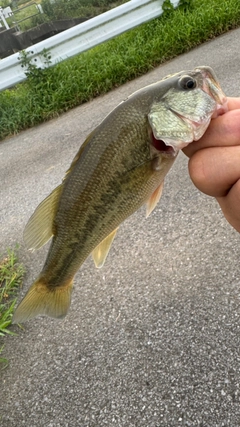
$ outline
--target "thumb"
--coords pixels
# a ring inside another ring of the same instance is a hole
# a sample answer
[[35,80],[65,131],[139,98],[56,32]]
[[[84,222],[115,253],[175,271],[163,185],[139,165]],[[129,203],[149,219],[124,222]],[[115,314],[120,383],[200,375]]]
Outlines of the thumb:
[[212,147],[203,149],[196,152],[189,161],[189,171],[192,181],[199,190],[208,195],[215,197],[222,197],[226,196],[230,189],[240,178],[240,146],[231,146],[227,147]]

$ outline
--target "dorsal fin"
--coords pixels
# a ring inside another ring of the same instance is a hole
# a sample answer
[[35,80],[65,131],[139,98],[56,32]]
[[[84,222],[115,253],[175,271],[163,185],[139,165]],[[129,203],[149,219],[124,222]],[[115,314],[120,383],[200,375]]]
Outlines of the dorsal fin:
[[46,243],[52,237],[53,233],[53,221],[55,216],[59,198],[62,189],[62,185],[59,185],[49,196],[42,201],[36,209],[33,214],[30,218],[25,228],[24,233],[24,240],[27,248],[33,250],[38,249]]
[[147,202],[146,209],[146,217],[148,217],[154,209],[159,201],[161,197],[163,189],[164,181],[156,188],[156,189],[150,197]]
[[66,172],[62,184],[57,187],[49,196],[42,201],[33,214],[30,218],[25,228],[24,233],[24,240],[27,247],[31,250],[39,249],[42,246],[51,238],[54,233],[53,226],[53,221],[56,214],[56,210],[63,186],[63,184],[68,174],[72,171],[83,152],[85,148],[92,136],[95,130],[90,133],[80,148],[78,152],[74,158],[68,170]]
[[92,252],[92,256],[95,263],[95,265],[97,268],[101,268],[103,266],[108,254],[112,243],[117,232],[118,228],[117,228],[106,237]]

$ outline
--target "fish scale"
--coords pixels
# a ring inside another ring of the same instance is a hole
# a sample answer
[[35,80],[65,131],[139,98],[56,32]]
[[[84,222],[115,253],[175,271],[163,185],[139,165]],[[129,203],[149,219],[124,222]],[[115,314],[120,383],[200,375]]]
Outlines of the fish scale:
[[202,66],[190,71],[184,71],[165,78],[134,93],[116,107],[96,128],[86,139],[73,161],[62,182],[39,206],[30,219],[24,232],[24,238],[27,246],[33,250],[39,248],[52,237],[52,241],[42,270],[14,314],[13,322],[18,323],[42,314],[59,318],[65,316],[70,304],[74,276],[87,257],[92,253],[95,264],[98,268],[103,265],[119,225],[145,203],[147,204],[147,216],[153,210],[161,196],[164,178],[175,160],[180,149],[202,136],[210,122],[212,116],[227,110],[226,98],[211,67]]
[[[159,171],[152,172],[152,160],[151,162],[149,151],[145,153],[144,163],[138,168],[134,167],[130,172],[125,167],[124,157],[120,160],[125,173],[120,173],[120,171],[110,167],[108,160],[107,167],[109,173],[103,178],[104,182],[104,188],[101,192],[101,183],[99,179],[96,186],[95,177],[99,177],[99,172],[100,165],[95,171],[87,185],[80,195],[74,210],[72,205],[70,208],[72,221],[68,223],[62,220],[62,212],[61,205],[65,206],[65,199],[63,194],[59,208],[59,213],[56,218],[56,222],[62,225],[58,229],[58,238],[53,240],[46,263],[43,269],[43,274],[48,273],[48,283],[58,280],[64,281],[69,280],[68,273],[66,279],[64,276],[65,271],[61,267],[61,274],[55,270],[54,266],[56,254],[61,258],[61,265],[65,266],[72,262],[72,273],[75,264],[76,271],[74,273],[79,269],[79,263],[83,262],[96,246],[122,222],[142,205],[154,191],[161,182],[163,173],[167,172],[166,166],[168,169],[176,158],[162,160],[165,166]],[[81,161],[77,166],[75,173],[69,179],[69,184],[72,189],[78,187],[73,185],[78,179],[78,174],[83,172]],[[72,229],[77,230],[77,238],[75,230],[75,235],[77,243],[73,251],[67,249],[70,242],[69,235]],[[85,208],[88,210],[88,215],[81,215]],[[75,194],[71,191],[71,200],[75,199]],[[94,200],[90,205],[89,201],[93,196]],[[130,150],[133,154],[133,145]],[[50,277],[48,271],[52,271]],[[107,152],[105,157],[109,158]],[[102,158],[100,164],[105,160]],[[75,254],[80,254],[77,258]],[[137,152],[136,159],[138,161]]]

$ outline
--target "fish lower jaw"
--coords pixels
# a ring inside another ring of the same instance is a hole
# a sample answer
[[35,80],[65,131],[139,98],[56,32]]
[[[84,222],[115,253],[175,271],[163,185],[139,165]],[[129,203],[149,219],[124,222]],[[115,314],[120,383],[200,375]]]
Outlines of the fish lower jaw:
[[172,158],[176,157],[179,151],[179,149],[175,147],[171,146],[167,146],[169,147],[169,151],[166,151],[161,153],[163,157],[168,158]]
[[165,153],[169,153],[173,156],[177,155],[178,151],[184,148],[191,143],[200,139],[206,131],[209,125],[211,118],[206,119],[199,122],[194,122],[187,119],[183,119],[188,125],[188,133],[184,134],[182,139],[175,139],[164,137],[160,140],[154,139],[154,147],[160,151]]
[[177,155],[179,151],[187,146],[195,140],[194,138],[195,138],[194,132],[193,132],[185,139],[187,140],[181,139],[183,140],[177,139],[179,140],[175,140],[168,138],[164,138],[164,140],[163,140],[167,148],[172,151],[172,155],[175,156]]

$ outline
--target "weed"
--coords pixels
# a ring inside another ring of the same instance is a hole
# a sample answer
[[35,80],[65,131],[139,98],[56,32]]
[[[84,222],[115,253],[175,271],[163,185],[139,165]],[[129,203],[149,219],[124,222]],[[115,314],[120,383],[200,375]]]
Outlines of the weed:
[[164,0],[164,2],[162,6],[163,13],[163,17],[165,17],[166,18],[171,16],[174,12],[174,10],[175,10],[173,5],[170,0]]
[[21,66],[26,68],[26,69],[25,73],[29,80],[33,79],[36,84],[37,80],[38,80],[42,81],[43,77],[51,63],[51,55],[48,49],[43,49],[43,50],[39,56],[43,58],[43,61],[45,68],[40,68],[35,65],[37,64],[32,63],[31,60],[30,56],[30,52],[23,50],[20,53],[19,58],[21,62]]
[[187,11],[189,8],[189,11],[192,6],[193,8],[193,1],[195,0],[180,0],[179,3],[178,8],[179,6],[180,11],[181,10]]
[[[14,334],[9,328],[11,324],[11,321],[16,302],[16,295],[20,285],[22,284],[22,280],[24,275],[24,269],[22,265],[18,263],[16,252],[12,250],[8,250],[6,255],[0,259],[0,337],[3,337],[7,334],[12,335]],[[6,359],[0,358],[0,362],[6,362]],[[0,355],[3,349],[3,345],[1,345],[0,350]]]

